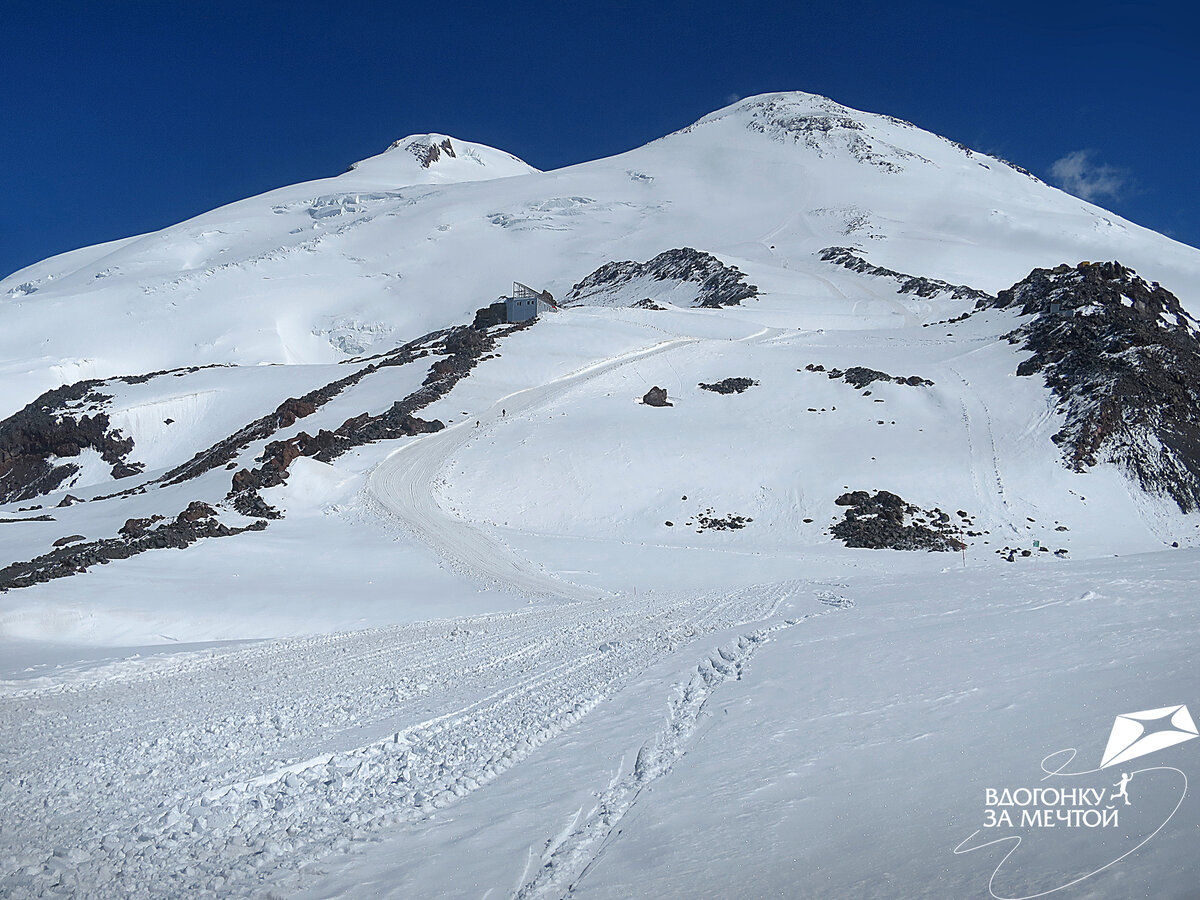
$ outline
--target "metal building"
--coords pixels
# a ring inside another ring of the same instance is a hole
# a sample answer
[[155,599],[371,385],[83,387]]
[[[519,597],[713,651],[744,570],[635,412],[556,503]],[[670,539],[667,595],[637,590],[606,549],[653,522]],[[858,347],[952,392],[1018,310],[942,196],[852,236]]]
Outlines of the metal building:
[[514,282],[511,296],[503,297],[506,309],[506,320],[510,323],[518,323],[534,319],[543,312],[554,311],[558,309],[551,294],[547,291],[538,291],[518,282]]

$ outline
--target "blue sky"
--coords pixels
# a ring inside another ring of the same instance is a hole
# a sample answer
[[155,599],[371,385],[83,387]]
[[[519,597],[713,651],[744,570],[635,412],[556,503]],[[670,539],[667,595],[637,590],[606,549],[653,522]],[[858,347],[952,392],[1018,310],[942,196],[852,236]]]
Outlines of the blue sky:
[[852,107],[895,115],[986,152],[1003,156],[1141,224],[1200,246],[1200,183],[1193,170],[1200,131],[1200,101],[1187,6],[1161,3],[717,3],[713,2],[472,4],[463,2],[319,3],[202,2],[0,3],[0,197],[0,276],[64,250],[161,228],[216,206],[289,183],[331,175],[409,133],[437,131],[503,148],[544,169],[609,155],[646,143],[744,95],[794,88],[824,94]]

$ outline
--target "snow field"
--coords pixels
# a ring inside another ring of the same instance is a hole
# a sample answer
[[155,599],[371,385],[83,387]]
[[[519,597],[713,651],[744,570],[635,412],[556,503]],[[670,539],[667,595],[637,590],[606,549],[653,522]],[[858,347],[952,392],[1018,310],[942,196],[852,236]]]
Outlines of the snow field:
[[[131,662],[100,670],[92,678],[44,689],[10,686],[0,703],[6,749],[2,794],[4,894],[12,897],[35,896],[46,890],[83,889],[91,896],[247,896],[296,890],[310,863],[400,823],[418,821],[486,784],[619,691],[639,670],[716,632],[770,616],[787,588],[753,588],[735,595],[651,601],[629,598],[538,605],[522,611],[204,652],[146,667]],[[751,633],[706,658],[677,702],[667,734],[685,740],[685,722],[715,683],[737,674],[739,663],[766,634]],[[642,782],[660,774],[674,752],[668,743],[649,750],[635,772]]]

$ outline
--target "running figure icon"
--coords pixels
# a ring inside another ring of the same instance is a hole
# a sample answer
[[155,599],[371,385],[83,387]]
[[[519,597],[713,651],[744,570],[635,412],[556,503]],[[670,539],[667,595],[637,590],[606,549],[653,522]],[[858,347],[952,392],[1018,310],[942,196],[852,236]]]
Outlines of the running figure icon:
[[1112,798],[1114,801],[1118,798],[1123,798],[1125,805],[1132,805],[1127,791],[1128,785],[1131,780],[1131,776],[1127,773],[1122,773],[1120,781],[1113,786],[1120,789],[1112,794]]

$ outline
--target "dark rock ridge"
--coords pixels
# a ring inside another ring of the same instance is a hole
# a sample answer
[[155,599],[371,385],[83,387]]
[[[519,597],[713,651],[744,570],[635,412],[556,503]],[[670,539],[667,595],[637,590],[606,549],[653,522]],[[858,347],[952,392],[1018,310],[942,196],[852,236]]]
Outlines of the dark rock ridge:
[[81,573],[91,566],[130,557],[152,549],[183,549],[202,538],[223,537],[265,528],[267,523],[260,521],[241,528],[230,528],[219,521],[213,508],[201,502],[194,502],[171,521],[158,516],[147,519],[132,519],[127,521],[118,537],[61,546],[30,561],[13,563],[0,570],[0,591],[23,587]]
[[725,395],[743,392],[751,387],[759,384],[759,382],[745,377],[730,377],[714,383],[698,383],[701,389]]
[[[166,473],[162,480],[167,484],[176,484],[196,477],[214,468],[231,462],[254,441],[261,440],[311,414],[348,388],[383,368],[408,364],[427,356],[446,354],[448,358],[435,361],[422,388],[400,403],[409,404],[408,414],[432,402],[470,370],[474,363],[466,364],[465,359],[475,360],[494,345],[496,339],[524,325],[510,326],[502,335],[471,337],[472,329],[461,326],[429,333],[387,353],[371,357],[364,367],[299,397],[286,400],[273,412],[250,423]],[[451,382],[445,380],[450,373],[459,373]],[[363,421],[361,415],[346,422]]]
[[831,535],[853,548],[938,551],[955,551],[965,549],[965,544],[958,538],[959,530],[953,523],[949,514],[937,509],[927,511],[905,501],[897,495],[884,490],[872,494],[862,489],[842,494],[834,501],[836,505],[847,507],[843,520],[835,524],[830,531]]
[[141,464],[130,464],[126,458],[133,448],[133,441],[112,428],[108,416],[99,411],[91,415],[67,411],[70,405],[99,404],[112,398],[96,390],[104,381],[86,380],[49,391],[0,423],[0,502],[4,503],[29,499],[55,490],[80,471],[79,466],[62,460],[79,456],[84,449],[95,449],[112,469],[113,478],[121,478],[141,471]]
[[716,308],[738,305],[744,300],[758,296],[758,287],[745,283],[745,274],[735,267],[728,266],[712,255],[692,248],[687,247],[664,251],[647,262],[623,261],[607,263],[573,286],[564,299],[562,305],[567,306],[581,303],[591,296],[612,291],[636,279],[648,277],[658,281],[676,281],[696,284],[699,289],[697,299],[693,305],[706,308]]
[[[426,337],[426,343],[405,345],[410,354],[416,347],[447,354],[433,363],[421,387],[378,416],[364,413],[346,420],[335,430],[320,429],[315,436],[303,432],[291,438],[267,444],[256,468],[239,470],[233,477],[229,498],[237,510],[247,515],[274,518],[278,514],[256,494],[258,490],[282,484],[286,480],[291,462],[303,455],[328,463],[353,448],[370,442],[439,431],[446,427],[441,421],[418,418],[415,413],[444,396],[463,378],[467,376],[478,362],[493,350],[502,337],[530,326],[532,321],[506,326],[505,330],[484,331],[470,326],[460,326]],[[375,365],[376,370],[387,361]]]
[[[1040,179],[1028,170],[1015,163],[1001,157],[979,154],[966,145],[943,137],[942,139],[953,145],[965,154],[969,159],[977,155],[983,155],[985,158],[994,160],[1038,183],[1042,183]],[[991,168],[982,163],[980,164],[987,168]]]
[[877,382],[886,382],[912,386],[933,386],[934,382],[916,375],[908,376],[893,376],[883,372],[860,366],[850,367],[843,371],[835,368],[826,371],[823,365],[817,364],[809,364],[804,367],[806,371],[826,373],[829,379],[844,379],[847,383],[860,390],[864,389],[871,384]]
[[398,365],[412,360],[416,356],[402,348],[388,360],[370,364],[346,376],[296,398],[287,398],[272,412],[249,423],[215,444],[195,454],[192,459],[167,471],[160,481],[167,485],[178,484],[195,478],[214,468],[232,462],[239,453],[255,441],[265,439],[280,429],[289,427],[299,419],[308,417],[333,398],[368,375],[387,365]]
[[855,272],[894,279],[900,283],[899,293],[911,294],[928,299],[949,293],[950,299],[961,300],[989,301],[993,299],[991,295],[969,286],[952,284],[941,280],[910,275],[871,264],[856,253],[854,248],[840,247],[829,247],[820,251],[822,260],[836,264]]
[[1171,497],[1184,513],[1200,509],[1200,344],[1197,324],[1172,293],[1156,283],[1149,283],[1118,262],[1082,263],[1073,267],[1065,264],[1052,269],[1036,269],[1025,279],[981,306],[1016,310],[1033,318],[1006,336],[1031,354],[1015,371],[1022,376],[1041,374],[1066,421],[1052,439],[1060,446],[1067,467],[1081,472],[1106,461],[1122,467],[1146,492]]
[[[171,484],[183,482],[230,460],[251,443],[314,413],[320,406],[362,378],[386,366],[403,364],[428,356],[441,356],[432,364],[422,386],[377,417],[366,413],[348,419],[336,431],[320,430],[315,437],[303,432],[292,438],[267,444],[256,468],[237,471],[226,500],[238,513],[263,520],[281,517],[258,493],[259,489],[284,483],[290,463],[302,455],[330,462],[351,448],[368,442],[442,430],[444,423],[417,418],[413,413],[443,396],[507,335],[530,326],[531,321],[485,332],[465,325],[434,332],[380,357],[362,368],[303,397],[286,399],[274,412],[253,422],[158,480]],[[85,572],[93,564],[128,558],[151,549],[170,547],[182,549],[201,538],[227,536],[267,527],[264,520],[239,529],[226,526],[216,518],[216,509],[196,500],[169,523],[161,516],[127,519],[117,537],[60,547],[31,561],[14,563],[0,570],[0,590],[29,585]],[[135,492],[144,492],[150,485],[140,485]]]

